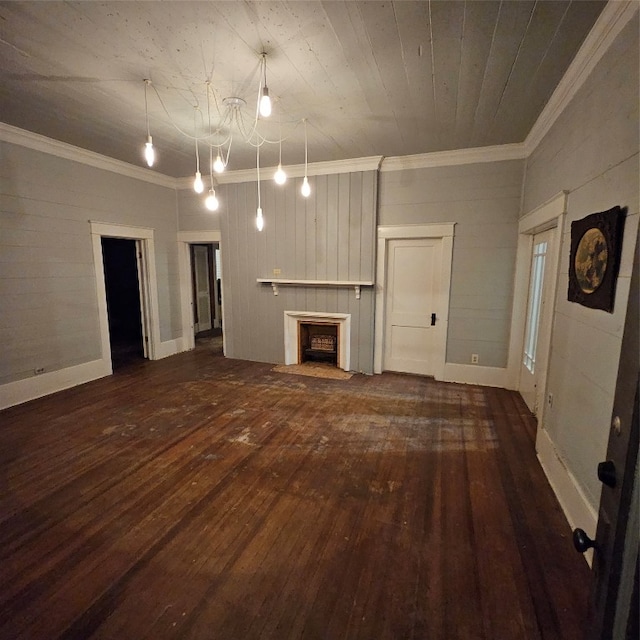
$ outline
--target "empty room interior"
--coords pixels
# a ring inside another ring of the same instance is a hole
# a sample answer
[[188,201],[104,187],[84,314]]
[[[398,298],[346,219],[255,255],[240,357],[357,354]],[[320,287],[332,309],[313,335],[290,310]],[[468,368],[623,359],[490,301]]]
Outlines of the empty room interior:
[[88,638],[545,640],[638,638],[638,342],[639,112],[639,3],[635,0],[240,0],[224,2],[0,2],[0,639]]

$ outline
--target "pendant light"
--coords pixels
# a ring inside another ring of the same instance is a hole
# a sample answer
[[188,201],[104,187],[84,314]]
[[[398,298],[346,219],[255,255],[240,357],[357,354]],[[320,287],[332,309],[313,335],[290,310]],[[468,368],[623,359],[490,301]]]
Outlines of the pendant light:
[[216,196],[214,187],[213,172],[213,151],[210,146],[210,187],[208,195],[205,201],[205,207],[210,211],[214,211],[218,210],[219,206],[219,202]]
[[213,165],[213,170],[217,173],[223,173],[225,169],[225,164],[223,160],[222,159],[220,152],[220,148],[218,146],[218,150],[216,158]]
[[257,170],[257,196],[258,204],[256,218],[256,226],[258,231],[262,231],[264,227],[264,221],[263,214],[261,206],[260,179],[260,167],[259,163],[260,151],[260,146],[258,143],[257,148],[257,160],[256,164]]
[[198,141],[197,136],[195,140],[196,152],[196,170],[195,177],[193,185],[194,191],[199,194],[203,192],[204,188],[204,184],[202,178],[200,170],[200,166],[198,145]]
[[305,172],[302,186],[301,187],[301,193],[303,197],[308,198],[311,192],[311,188],[309,184],[307,175],[308,153],[307,133],[307,129],[306,118],[304,121],[305,143]]
[[199,110],[197,104],[194,108],[194,123],[195,143],[196,165],[196,171],[193,186],[195,193],[201,194],[204,190],[204,185],[201,174],[200,170],[199,147],[198,142],[197,129],[196,114]]
[[278,185],[282,185],[286,183],[287,176],[284,170],[283,170],[281,162],[282,158],[282,136],[280,132],[279,149],[279,163],[276,171],[274,175],[274,180]]
[[209,190],[209,194],[205,200],[205,205],[208,210],[212,212],[218,210],[219,206],[219,202],[216,196],[215,190],[213,187]]
[[147,88],[151,81],[147,79],[144,80],[145,84],[145,114],[147,135],[147,139],[145,145],[144,154],[146,162],[148,167],[152,167],[155,161],[155,153],[152,142],[152,138],[150,134],[148,111],[147,94]]
[[271,115],[272,107],[266,80],[266,52],[261,53],[262,61],[263,80],[259,103],[259,112],[261,116],[266,118]]

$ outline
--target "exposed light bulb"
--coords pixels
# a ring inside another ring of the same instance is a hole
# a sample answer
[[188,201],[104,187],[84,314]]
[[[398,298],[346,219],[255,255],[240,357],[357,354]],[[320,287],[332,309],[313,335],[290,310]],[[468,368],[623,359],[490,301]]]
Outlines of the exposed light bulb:
[[258,231],[262,231],[264,227],[264,220],[261,206],[257,208],[256,222],[256,226],[258,230]]
[[305,176],[301,188],[301,192],[302,196],[306,198],[310,196],[311,190],[311,188],[308,181],[307,176]]
[[260,115],[266,118],[270,116],[272,110],[271,101],[269,96],[268,87],[264,85],[262,92],[259,109]]
[[279,163],[278,167],[274,175],[274,180],[278,185],[282,185],[286,183],[287,177],[287,176],[280,163]]
[[152,167],[154,163],[155,159],[155,151],[153,147],[151,134],[147,136],[147,141],[145,144],[145,148],[144,153],[146,162],[148,167]]
[[216,196],[214,189],[210,189],[209,194],[205,200],[205,204],[206,208],[210,211],[216,211],[219,207],[219,202]]
[[216,173],[220,173],[224,172],[225,168],[225,165],[219,153],[218,154],[215,161],[213,165],[213,168]]
[[204,189],[204,185],[200,171],[196,171],[193,187],[196,193],[202,193]]

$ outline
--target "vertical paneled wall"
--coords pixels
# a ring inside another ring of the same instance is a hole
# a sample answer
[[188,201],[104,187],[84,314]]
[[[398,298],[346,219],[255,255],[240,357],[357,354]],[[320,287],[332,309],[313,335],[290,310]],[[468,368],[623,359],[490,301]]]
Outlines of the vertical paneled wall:
[[[220,208],[214,212],[208,211],[204,205],[205,198],[208,194],[206,190],[204,194],[196,194],[193,189],[181,189],[177,191],[177,205],[179,213],[178,222],[178,231],[216,231],[220,230],[221,218],[224,215],[226,203],[221,203]],[[221,200],[221,189],[217,188],[216,193]]]
[[[639,216],[639,128],[638,100],[639,84],[638,13],[636,13],[527,162],[524,196],[524,212],[532,210],[561,190],[568,191],[567,214],[563,230],[559,277],[548,378],[548,391],[553,394],[553,404],[545,414],[545,429],[559,456],[593,509],[597,510],[601,487],[596,474],[597,463],[605,458],[629,287]],[[618,280],[614,314],[592,309],[567,301],[571,222],[592,213],[608,209],[616,205],[626,206],[628,210],[623,245],[623,257]]]
[[176,238],[176,202],[174,189],[162,187],[16,145],[0,143],[0,303],[1,328],[0,353],[0,385],[33,376],[37,367],[50,372],[101,358],[95,271],[89,220],[115,224],[152,228],[154,232],[161,340],[166,341],[180,336],[180,317]]
[[450,363],[469,364],[472,352],[478,354],[480,365],[506,368],[507,364],[513,290],[513,281],[517,239],[517,229],[524,161],[514,160],[443,167],[392,171],[383,171],[380,176],[379,224],[384,225],[399,225],[455,222],[455,230],[446,361]]
[[377,171],[366,171],[309,177],[313,194],[306,200],[299,193],[301,179],[290,179],[283,189],[269,180],[261,183],[261,201],[265,222],[264,231],[256,230],[257,186],[255,182],[221,185],[219,192],[224,203],[220,218],[222,238],[221,249],[226,351],[228,357],[276,363],[284,363],[284,310],[351,313],[351,369],[368,373],[373,372],[373,287],[363,287],[361,298],[357,300],[353,289],[340,289],[333,287],[281,287],[279,295],[274,296],[271,286],[257,283],[255,279],[274,277],[291,279],[328,280],[375,280],[375,253]]

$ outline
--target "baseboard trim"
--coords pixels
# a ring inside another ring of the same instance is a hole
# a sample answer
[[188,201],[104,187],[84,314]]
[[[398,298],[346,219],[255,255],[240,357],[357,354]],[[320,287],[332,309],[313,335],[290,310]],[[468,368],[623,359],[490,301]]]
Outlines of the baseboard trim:
[[508,369],[496,367],[486,367],[474,365],[467,365],[451,363],[446,363],[444,370],[444,381],[485,386],[498,387],[510,389],[515,389],[515,380],[510,380],[508,373]]
[[113,374],[110,360],[101,359],[69,367],[63,369],[16,381],[0,386],[0,409],[7,408],[97,379]]
[[[598,517],[597,512],[588,501],[572,473],[565,465],[558,454],[554,444],[546,430],[539,427],[537,432],[536,449],[539,461],[572,530],[578,527],[582,528],[591,538],[595,538]],[[592,549],[584,555],[586,560],[590,566],[592,562]]]

